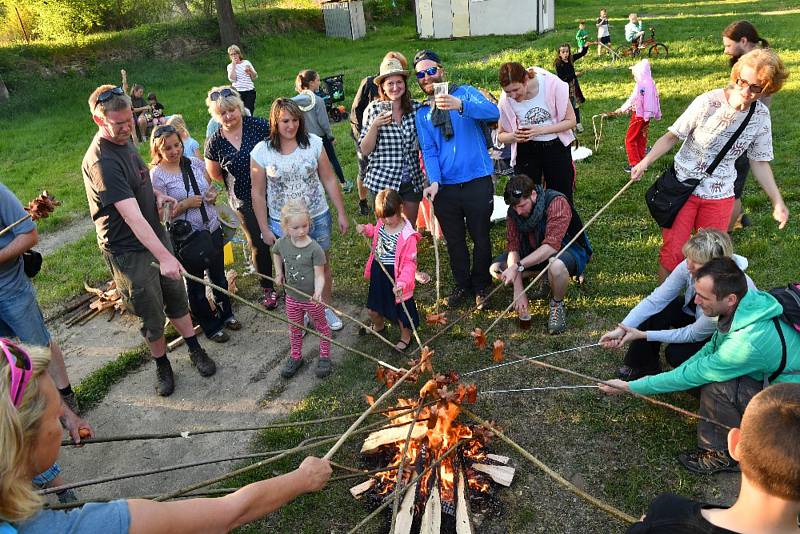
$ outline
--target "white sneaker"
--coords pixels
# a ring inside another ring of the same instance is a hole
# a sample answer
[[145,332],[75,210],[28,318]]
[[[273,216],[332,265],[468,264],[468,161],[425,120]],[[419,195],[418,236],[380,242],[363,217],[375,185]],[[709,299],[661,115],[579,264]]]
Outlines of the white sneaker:
[[343,324],[341,320],[330,308],[325,308],[325,316],[328,323],[330,327],[333,331],[338,331],[343,328]]
[[584,132],[584,128],[582,124],[580,123],[579,122],[576,126],[576,129],[578,133],[582,133]]

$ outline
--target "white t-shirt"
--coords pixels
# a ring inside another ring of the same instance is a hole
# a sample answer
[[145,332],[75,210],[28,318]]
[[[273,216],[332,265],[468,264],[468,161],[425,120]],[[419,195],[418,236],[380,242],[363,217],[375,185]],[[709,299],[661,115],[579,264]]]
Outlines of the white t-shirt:
[[321,138],[313,134],[309,134],[310,144],[305,148],[299,147],[290,154],[284,155],[272,148],[268,141],[260,141],[251,152],[251,158],[265,169],[267,184],[267,200],[269,215],[272,219],[279,220],[282,208],[289,199],[300,199],[304,201],[312,218],[318,217],[329,210],[326,199],[325,191],[318,174],[318,163],[323,146]]
[[734,197],[734,183],[737,175],[734,165],[735,160],[745,152],[749,159],[756,161],[772,161],[773,155],[770,112],[768,108],[757,100],[754,104],[756,108],[747,126],[710,177],[705,171],[746,117],[748,110],[738,111],[729,105],[722,89],[715,89],[697,97],[680,117],[669,127],[669,131],[684,141],[674,159],[678,180],[697,179],[703,180],[693,192],[697,197],[712,200]]
[[247,91],[255,89],[253,81],[245,70],[248,65],[254,72],[255,70],[251,63],[247,60],[242,60],[235,66],[236,74],[236,79],[232,81],[232,72],[234,67],[233,63],[228,64],[227,68],[228,74],[228,79],[231,80],[233,88],[239,91]]
[[[512,98],[508,99],[517,118],[517,122],[518,126],[528,124],[528,125],[543,126],[556,124],[546,103],[545,85],[542,75],[536,74],[539,87],[539,91],[534,98],[525,100],[518,102]],[[535,141],[549,141],[557,138],[557,134],[551,133],[550,134],[538,135],[531,139]]]

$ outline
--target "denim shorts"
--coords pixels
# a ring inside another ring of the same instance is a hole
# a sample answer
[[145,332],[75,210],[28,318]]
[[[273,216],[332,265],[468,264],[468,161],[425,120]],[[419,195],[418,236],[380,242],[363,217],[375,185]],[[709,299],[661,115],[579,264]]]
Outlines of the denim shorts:
[[[331,238],[332,226],[332,216],[330,210],[312,219],[309,236],[316,241],[324,251],[328,251],[332,244]],[[283,237],[283,231],[280,224],[280,221],[270,218],[269,221],[270,229],[277,238]]]
[[10,292],[4,291],[0,294],[0,337],[17,338],[26,345],[46,347],[50,344],[50,334],[46,327],[42,313],[36,301],[36,292],[30,280],[25,279],[18,286],[19,290]]

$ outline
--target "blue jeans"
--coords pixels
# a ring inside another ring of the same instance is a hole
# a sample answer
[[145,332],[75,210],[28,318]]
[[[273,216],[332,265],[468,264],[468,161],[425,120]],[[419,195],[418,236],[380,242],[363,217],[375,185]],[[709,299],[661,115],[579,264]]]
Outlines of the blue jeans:
[[4,290],[0,291],[0,336],[10,338],[19,338],[23,344],[46,347],[50,344],[50,335],[47,329],[40,309],[36,301],[36,292],[30,280],[26,279],[19,285],[17,290],[9,291]]
[[[324,251],[328,251],[331,246],[332,217],[330,211],[326,212],[312,219],[309,236],[316,241]],[[279,221],[271,218],[269,219],[270,229],[277,238],[281,238],[284,234]]]

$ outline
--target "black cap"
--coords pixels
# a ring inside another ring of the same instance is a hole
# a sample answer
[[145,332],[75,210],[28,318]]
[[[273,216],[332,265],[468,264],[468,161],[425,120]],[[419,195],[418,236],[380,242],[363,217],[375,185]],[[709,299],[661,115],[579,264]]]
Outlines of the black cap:
[[420,62],[424,60],[429,60],[441,65],[441,61],[438,55],[434,52],[430,50],[421,50],[416,53],[414,57],[413,62],[414,68]]

